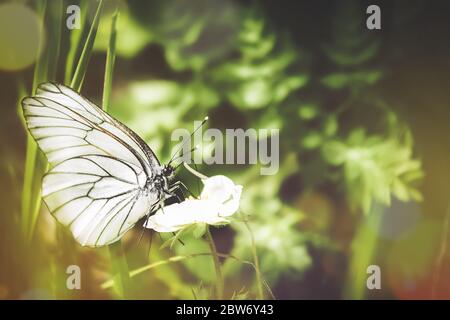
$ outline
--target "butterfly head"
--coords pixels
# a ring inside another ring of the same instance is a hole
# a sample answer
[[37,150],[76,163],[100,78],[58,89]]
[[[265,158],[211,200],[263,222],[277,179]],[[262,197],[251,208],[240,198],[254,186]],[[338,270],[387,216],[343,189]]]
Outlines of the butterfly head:
[[172,174],[173,176],[174,170],[174,166],[173,168],[170,164],[168,165],[164,165],[162,169],[162,175],[168,178],[171,178]]

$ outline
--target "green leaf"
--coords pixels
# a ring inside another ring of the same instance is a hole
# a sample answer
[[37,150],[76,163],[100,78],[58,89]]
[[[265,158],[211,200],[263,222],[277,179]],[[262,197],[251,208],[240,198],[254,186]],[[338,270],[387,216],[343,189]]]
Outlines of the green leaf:
[[317,105],[313,103],[307,103],[300,105],[297,112],[299,117],[304,120],[309,120],[313,119],[318,116],[319,110],[319,109]]
[[376,83],[380,80],[382,76],[382,72],[378,70],[372,70],[370,71],[358,71],[346,73],[333,73],[326,76],[321,79],[321,82],[327,87],[334,90],[337,90],[345,88],[356,88],[369,85],[372,85]]
[[335,166],[343,164],[346,158],[346,153],[347,149],[345,145],[342,143],[338,141],[331,141],[326,143],[325,143],[322,148],[322,154],[327,162]]
[[73,77],[70,86],[75,90],[80,92],[81,88],[87,69],[87,66],[90,58],[94,43],[99,23],[100,19],[100,15],[102,8],[103,4],[103,0],[100,0],[92,23],[79,60]]
[[345,141],[334,140],[326,142],[322,148],[322,154],[326,162],[335,166],[342,166],[348,197],[352,206],[361,208],[365,214],[370,212],[374,200],[384,205],[390,205],[392,195],[403,201],[416,200],[421,198],[413,185],[423,176],[420,161],[412,158],[411,141],[403,142],[393,138],[383,139],[379,136],[366,136],[363,129],[354,129]]
[[335,63],[340,66],[354,66],[359,65],[373,58],[377,53],[381,43],[380,41],[373,41],[362,47],[355,50],[349,49],[345,49],[334,47],[325,47],[325,52],[330,59]]
[[337,120],[335,116],[330,116],[328,117],[327,117],[324,123],[323,131],[325,135],[325,136],[330,137],[335,136],[338,130],[338,124]]
[[323,138],[321,133],[314,131],[312,131],[305,135],[302,140],[302,146],[307,149],[314,149],[320,147],[323,141]]

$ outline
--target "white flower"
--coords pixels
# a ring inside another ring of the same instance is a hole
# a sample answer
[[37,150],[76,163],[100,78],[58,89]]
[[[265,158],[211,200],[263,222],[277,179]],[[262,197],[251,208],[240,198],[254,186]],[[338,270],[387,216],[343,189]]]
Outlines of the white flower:
[[220,216],[231,216],[238,210],[239,206],[240,197],[242,192],[242,185],[235,185],[232,180],[222,175],[218,175],[203,180],[204,187],[200,196],[200,200],[210,200],[220,204],[219,213]]
[[147,221],[144,225],[147,228],[152,229],[158,232],[174,232],[194,224],[203,223],[213,225],[221,225],[229,223],[228,217],[232,215],[238,210],[240,198],[242,190],[242,186],[234,184],[232,180],[224,176],[219,175],[203,179],[204,186],[199,199],[188,199],[180,203],[173,204],[165,207],[159,210],[152,216]]

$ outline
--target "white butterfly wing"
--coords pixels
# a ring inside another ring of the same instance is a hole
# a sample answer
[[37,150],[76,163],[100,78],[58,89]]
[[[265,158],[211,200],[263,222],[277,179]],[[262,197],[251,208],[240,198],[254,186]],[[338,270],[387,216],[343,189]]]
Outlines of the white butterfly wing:
[[147,214],[153,204],[157,201],[158,195],[145,189],[146,180],[152,177],[160,168],[159,162],[151,150],[136,134],[92,103],[68,87],[51,83],[46,83],[39,86],[35,96],[26,98],[22,102],[25,117],[28,128],[42,150],[46,155],[51,168],[43,180],[42,196],[49,210],[63,225],[68,226],[79,243],[88,246],[102,246],[116,241],[140,219]]

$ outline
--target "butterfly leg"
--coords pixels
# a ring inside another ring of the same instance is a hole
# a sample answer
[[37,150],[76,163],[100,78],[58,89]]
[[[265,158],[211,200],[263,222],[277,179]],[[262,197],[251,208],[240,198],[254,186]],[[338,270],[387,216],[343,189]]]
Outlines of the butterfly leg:
[[193,194],[192,193],[182,181],[179,180],[172,184],[172,185],[169,190],[169,193],[173,193],[175,190],[179,189],[183,191],[184,190],[188,192],[190,196],[191,196],[195,198],[197,197]]
[[159,200],[155,203],[151,205],[150,209],[147,214],[145,220],[145,224],[144,222],[143,227],[139,238],[138,243],[139,244],[143,236],[144,232],[146,228],[145,227],[147,224],[150,217],[153,212],[158,211],[154,209],[158,206],[158,210],[160,205],[162,197],[161,194],[158,194],[158,198]]

